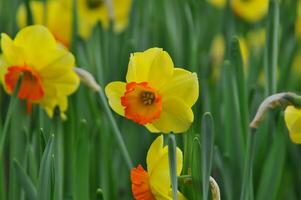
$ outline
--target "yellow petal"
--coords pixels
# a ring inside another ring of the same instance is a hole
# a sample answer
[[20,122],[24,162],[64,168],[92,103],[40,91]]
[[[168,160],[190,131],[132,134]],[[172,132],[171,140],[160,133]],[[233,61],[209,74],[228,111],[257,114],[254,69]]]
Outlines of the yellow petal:
[[188,130],[188,129],[193,121],[194,117],[193,113],[190,107],[186,105],[184,101],[180,99],[175,97],[171,97],[163,100],[163,109],[160,115],[160,118],[152,123],[157,129],[164,133],[171,133],[169,132],[178,133],[182,133]]
[[164,98],[173,97],[177,97],[181,99],[185,102],[187,106],[191,107],[195,103],[198,98],[199,94],[199,87],[197,75],[196,73],[192,73],[186,70],[179,68],[175,68],[174,71],[172,78],[167,82],[159,92],[161,93]]
[[[167,146],[163,148],[161,155],[158,155],[158,160],[151,173],[149,173],[150,179],[150,185],[153,193],[156,199],[171,199],[169,195],[170,193],[170,174],[169,165],[168,152],[168,148]],[[177,175],[180,175],[182,168],[183,159],[181,150],[177,147]]]
[[143,52],[137,52],[132,54],[130,58],[128,69],[126,77],[127,82],[143,82],[148,81],[150,68],[156,56],[162,51],[164,51],[160,48],[151,48]]
[[155,88],[158,89],[168,81],[172,78],[174,65],[172,60],[169,55],[166,51],[160,51],[154,59],[150,68],[148,78],[150,85]]
[[150,147],[148,151],[146,160],[147,164],[147,170],[149,174],[152,173],[153,170],[161,156],[162,156],[163,152],[163,136],[161,135],[154,140]]
[[7,34],[3,33],[1,35],[1,47],[3,54],[3,58],[8,65],[24,65],[25,61],[25,54],[22,49],[14,45],[14,43],[10,37]]
[[0,82],[1,84],[4,78],[5,73],[6,74],[7,69],[7,65],[4,59],[2,54],[0,54]]
[[157,129],[151,124],[146,124],[145,126],[150,132],[154,133],[158,133],[161,132]]
[[53,36],[47,28],[43,26],[39,25],[32,25],[34,26],[29,26],[21,30],[17,35],[14,41],[15,46],[22,48],[22,49],[26,56],[26,64],[38,70],[42,67],[43,67],[51,61],[53,60],[53,54],[50,52],[58,48],[56,41]]
[[288,129],[291,140],[295,143],[301,143],[301,109],[298,109],[293,106],[288,106],[285,110],[285,122]]
[[68,101],[66,96],[59,97],[53,98],[50,96],[48,99],[46,95],[46,97],[40,103],[42,107],[43,107],[50,118],[52,118],[54,114],[54,110],[56,106],[58,106],[60,110],[62,119],[63,118],[64,120],[66,117],[64,113],[67,109],[68,105]]
[[123,31],[126,27],[128,23],[129,15],[132,2],[132,0],[113,0],[114,14],[114,31],[119,32]]
[[117,113],[122,116],[124,116],[124,108],[121,104],[121,96],[123,96],[126,90],[126,84],[127,83],[115,81],[117,82],[112,82],[108,84],[105,88],[105,93],[109,101],[109,104],[113,110]]

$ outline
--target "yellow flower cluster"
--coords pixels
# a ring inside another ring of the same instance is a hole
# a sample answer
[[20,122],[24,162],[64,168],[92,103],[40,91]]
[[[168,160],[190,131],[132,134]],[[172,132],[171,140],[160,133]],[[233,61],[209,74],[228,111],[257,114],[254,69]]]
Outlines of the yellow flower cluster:
[[[113,0],[111,6],[106,4],[104,0],[77,0],[77,7],[79,35],[83,38],[88,38],[91,34],[94,26],[99,22],[101,23],[104,28],[108,29],[110,18],[110,12],[114,23],[114,30],[117,32],[124,30],[128,23],[128,17],[131,6],[131,0]],[[30,5],[32,12],[34,24],[42,24],[48,27],[57,40],[67,47],[70,47],[73,19],[73,0],[49,0],[46,7],[42,1],[30,1]],[[23,4],[18,11],[18,23],[20,27],[24,27],[28,24],[26,23],[27,15],[25,7]]]

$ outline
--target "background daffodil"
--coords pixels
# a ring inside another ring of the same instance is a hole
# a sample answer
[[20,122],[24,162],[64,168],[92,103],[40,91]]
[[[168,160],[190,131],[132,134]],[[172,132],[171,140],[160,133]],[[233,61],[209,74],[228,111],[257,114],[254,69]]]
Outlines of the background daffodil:
[[285,122],[288,129],[290,138],[294,143],[301,144],[301,109],[296,108],[293,106],[288,106],[285,110],[284,115],[285,113]]
[[[71,9],[67,8],[68,7],[63,6],[62,2],[57,0],[49,0],[45,6],[43,1],[30,1],[30,5],[33,17],[34,24],[38,24],[47,26],[47,27],[51,32],[54,35],[55,39],[66,47],[70,47],[71,38],[72,34],[71,35],[72,25],[72,14]],[[19,27],[26,27],[27,23],[27,14],[26,9],[24,5],[19,8],[17,17],[18,19],[18,23]]]
[[[99,22],[100,22],[106,30],[109,26],[110,18],[110,11],[113,16],[114,30],[115,32],[119,32],[124,30],[128,23],[128,19],[132,0],[111,0],[112,6],[112,10],[110,10],[109,5],[103,0],[78,0],[78,5],[79,25],[79,29],[81,36],[85,38],[89,37],[92,31],[94,26]],[[69,1],[71,0],[66,0]]]
[[191,107],[195,104],[199,94],[199,87],[196,73],[192,73],[186,70],[179,68],[175,68],[172,60],[167,52],[159,48],[152,48],[142,52],[138,52],[131,55],[125,82],[113,82],[108,84],[105,89],[106,94],[109,100],[110,105],[114,111],[123,116],[145,126],[152,132],[160,132],[167,133],[171,132],[178,133],[185,132],[190,126],[193,121],[194,117]]
[[[161,135],[153,142],[148,151],[146,160],[147,164],[147,170],[146,172],[140,164],[137,168],[132,169],[131,173],[132,189],[133,195],[136,200],[172,200],[171,186],[169,169],[168,150],[167,146],[163,147],[163,136]],[[183,159],[182,151],[177,147],[177,177],[181,174],[182,169]],[[178,199],[182,200],[186,199],[178,190]]]
[[249,22],[254,23],[262,19],[266,16],[268,12],[268,8],[269,0],[247,0],[249,1],[241,0],[231,0],[231,6],[235,14],[245,20]]
[[46,27],[39,25],[35,25],[24,28],[20,31],[13,41],[7,34],[1,33],[1,46],[3,53],[1,64],[2,78],[6,91],[10,94],[12,93],[20,76],[23,75],[23,79],[20,86],[18,93],[19,98],[27,101],[27,105],[36,104],[40,104],[46,111],[50,117],[52,117],[54,108],[57,106],[59,107],[63,117],[68,105],[67,100],[67,96],[73,93],[77,88],[79,84],[79,78],[73,70],[75,63],[73,55],[60,45],[58,45],[55,39]]
[[[58,41],[59,41],[67,47],[70,46],[72,26],[72,0],[48,0],[46,7],[42,1],[30,1],[30,5],[33,15],[33,19],[35,24],[42,24],[48,27]],[[109,25],[109,10],[107,5],[104,0],[77,0],[77,8],[78,16],[79,20],[77,21],[79,30],[79,33],[81,37],[86,39],[90,36],[95,25],[99,22],[107,29]],[[131,0],[113,0],[112,3],[112,11],[114,15],[114,31],[119,32],[125,29],[128,23],[128,18],[131,6]],[[24,5],[22,5],[19,10],[18,15],[18,23],[20,27],[25,27],[27,23],[26,22],[27,17],[26,10]]]

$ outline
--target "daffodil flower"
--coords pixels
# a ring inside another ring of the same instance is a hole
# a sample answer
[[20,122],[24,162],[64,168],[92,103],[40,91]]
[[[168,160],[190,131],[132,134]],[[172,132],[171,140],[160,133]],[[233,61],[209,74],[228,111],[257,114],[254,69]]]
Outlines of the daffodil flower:
[[[65,47],[69,47],[70,45],[72,33],[72,18],[73,20],[72,4],[73,0],[48,0],[46,7],[42,1],[30,1],[30,6],[32,11],[34,23],[37,24],[42,24],[48,27],[57,40],[62,43]],[[77,20],[79,31],[80,36],[85,39],[90,36],[95,25],[99,22],[107,29],[109,26],[109,9],[107,5],[104,0],[78,0],[77,2],[78,22]],[[123,31],[126,27],[128,23],[128,18],[132,0],[112,0],[112,11],[114,15],[114,31],[119,32]],[[24,5],[21,5],[17,15],[19,27],[24,27],[28,24],[26,23],[27,15],[26,10]]]
[[288,129],[290,138],[294,143],[301,144],[301,109],[299,109],[293,106],[287,106],[285,110],[285,122]]
[[[78,5],[79,25],[79,30],[83,38],[87,38],[91,33],[93,28],[98,22],[102,22],[101,23],[105,29],[108,29],[110,20],[110,14],[113,15],[114,31],[117,32],[121,32],[127,27],[128,23],[129,14],[131,7],[132,0],[111,0],[112,6],[111,8],[104,0],[77,0]],[[64,0],[69,1],[71,0]]]
[[145,125],[151,132],[160,132],[167,133],[171,132],[178,133],[185,132],[190,126],[193,121],[194,117],[191,107],[195,104],[199,94],[199,88],[197,75],[181,68],[175,68],[172,60],[167,52],[159,48],[152,48],[142,52],[138,52],[131,55],[126,78],[127,82],[113,82],[108,84],[105,89],[111,108],[117,113],[139,124]]
[[[46,7],[42,1],[30,1],[30,5],[33,17],[33,22],[36,24],[45,25],[51,32],[54,36],[56,40],[68,48],[70,47],[71,38],[72,34],[72,14],[71,9],[64,7],[61,1],[55,0],[48,0]],[[17,15],[18,25],[22,28],[27,26],[27,14],[26,9],[23,4],[19,9]]]
[[261,20],[262,19],[266,16],[268,12],[268,8],[269,0],[231,0],[231,5],[232,9],[236,15],[240,17],[248,22],[254,23]]
[[[172,196],[171,187],[169,166],[168,153],[168,146],[163,147],[163,136],[161,135],[152,143],[148,151],[146,160],[147,164],[147,170],[146,172],[140,164],[137,168],[132,169],[131,173],[132,189],[133,195],[136,200],[172,200]],[[180,176],[182,169],[183,157],[182,152],[178,147],[177,150],[177,175]],[[184,200],[186,199],[183,194],[178,191],[178,200]]]
[[1,33],[1,46],[3,53],[1,57],[1,75],[5,89],[10,94],[12,93],[20,76],[24,75],[18,93],[18,97],[23,100],[26,100],[29,108],[30,108],[32,104],[40,104],[46,111],[51,118],[52,118],[54,109],[57,105],[60,109],[62,117],[65,117],[64,112],[68,107],[67,96],[73,93],[77,88],[79,84],[79,78],[73,70],[75,63],[73,55],[60,45],[56,41],[54,37],[46,27],[39,25],[35,25],[24,28],[20,31],[13,40],[5,33]]

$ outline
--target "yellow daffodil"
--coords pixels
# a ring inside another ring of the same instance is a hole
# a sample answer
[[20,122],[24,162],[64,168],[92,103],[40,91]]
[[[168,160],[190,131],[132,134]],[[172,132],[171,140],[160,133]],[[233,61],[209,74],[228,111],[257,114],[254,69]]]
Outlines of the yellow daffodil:
[[[49,0],[46,5],[41,1],[30,1],[30,5],[33,17],[33,20],[35,24],[45,25],[49,29],[56,39],[58,41],[64,45],[64,46],[69,48],[72,34],[71,32],[72,30],[72,14],[71,9],[64,7],[61,1],[55,0]],[[25,27],[27,24],[27,14],[24,4],[19,9],[17,16],[18,20],[18,25],[21,27]]]
[[113,82],[108,84],[105,89],[111,108],[117,113],[140,124],[144,125],[152,132],[160,132],[167,133],[171,132],[178,133],[185,132],[190,126],[193,121],[194,117],[191,107],[195,104],[199,94],[199,88],[197,75],[181,68],[175,68],[172,60],[167,52],[159,48],[152,48],[142,52],[138,52],[131,55],[126,78],[127,83],[123,82]]
[[234,13],[241,18],[249,22],[254,23],[261,20],[262,19],[266,16],[268,12],[268,8],[269,0],[231,0],[231,6]]
[[207,0],[207,2],[211,4],[213,6],[220,9],[225,7],[226,3],[226,0]]
[[[97,22],[101,22],[104,28],[106,29],[109,27],[110,15],[111,14],[114,20],[114,31],[119,32],[125,29],[128,24],[129,13],[131,6],[131,0],[114,0],[110,1],[112,4],[112,9],[110,9],[110,5],[104,0],[77,0],[78,5],[79,25],[79,30],[82,36],[82,37],[86,38],[90,35],[93,28]],[[64,0],[69,1],[71,0]]]
[[[146,172],[140,164],[137,168],[132,169],[131,173],[132,189],[133,195],[136,200],[172,200],[172,196],[171,187],[169,166],[168,153],[168,146],[163,147],[163,136],[161,135],[153,142],[148,151],[146,160],[147,164],[147,170]],[[177,176],[181,175],[183,159],[182,151],[177,147]],[[181,200],[187,199],[178,191],[178,199]]]
[[300,108],[296,108],[293,106],[288,106],[285,110],[285,122],[288,129],[290,138],[294,143],[301,144],[301,110]]
[[[72,34],[72,21],[73,17],[72,6],[72,0],[48,0],[46,7],[42,1],[30,1],[30,5],[33,15],[33,19],[35,24],[42,24],[48,27],[57,40],[59,41],[67,47],[69,48]],[[78,22],[79,33],[81,37],[85,38],[85,39],[89,37],[95,25],[99,22],[105,27],[103,28],[108,28],[109,24],[109,10],[107,5],[104,0],[77,0]],[[127,26],[129,13],[131,6],[131,0],[112,0],[112,7],[114,22],[114,31],[119,32],[123,30]],[[26,27],[26,10],[24,5],[22,5],[19,10],[18,15],[18,23],[20,27]]]
[[52,117],[54,108],[57,106],[59,107],[63,117],[68,105],[67,100],[67,96],[73,93],[77,88],[79,84],[79,78],[73,70],[75,63],[73,55],[60,45],[58,44],[53,36],[46,27],[39,25],[35,25],[24,28],[20,31],[13,40],[5,33],[1,33],[1,46],[3,53],[0,69],[3,71],[2,78],[6,91],[10,94],[12,93],[21,74],[24,75],[18,93],[19,98],[27,101],[28,108],[31,108],[31,104],[40,104],[46,111],[50,117]]

